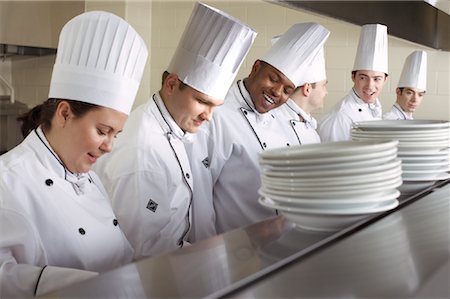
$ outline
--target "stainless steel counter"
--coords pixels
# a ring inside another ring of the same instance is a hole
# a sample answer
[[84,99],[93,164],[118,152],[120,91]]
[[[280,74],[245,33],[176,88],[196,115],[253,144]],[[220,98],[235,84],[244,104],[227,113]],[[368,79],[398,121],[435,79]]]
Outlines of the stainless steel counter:
[[430,189],[414,196],[403,200],[401,205],[393,211],[363,220],[337,233],[324,234],[298,230],[280,216],[200,242],[167,255],[145,259],[101,275],[91,280],[63,289],[42,298],[115,298],[240,297],[334,297],[426,297],[449,298],[448,283],[444,285],[442,281],[449,281],[449,186],[448,182],[440,182],[446,186],[437,188],[433,193]]

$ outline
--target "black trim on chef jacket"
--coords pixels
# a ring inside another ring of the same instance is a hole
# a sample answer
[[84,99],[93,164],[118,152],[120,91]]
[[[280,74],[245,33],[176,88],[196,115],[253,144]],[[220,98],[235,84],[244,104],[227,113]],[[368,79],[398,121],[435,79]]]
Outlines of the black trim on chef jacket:
[[[40,135],[38,134],[37,129],[34,129],[34,131],[37,136],[41,142],[47,149],[52,155],[59,163],[63,168],[64,170],[64,178],[67,182],[67,172],[69,172],[73,174],[70,170],[68,170],[64,164],[55,154],[47,145],[42,139]],[[50,183],[51,180],[49,179],[48,178],[45,182],[47,186],[50,186],[54,183],[52,182]],[[89,177],[89,181],[90,183],[94,182],[92,178],[88,172],[87,174]],[[72,182],[68,181],[68,182],[72,184]]]
[[187,227],[185,231],[180,238],[177,243],[178,246],[183,247],[184,241],[184,239],[187,235],[190,229],[191,225],[189,218],[190,216],[190,211],[192,203],[193,193],[193,192],[189,184],[186,179],[181,163],[177,155],[175,150],[172,145],[170,141],[173,131],[167,120],[165,118],[158,104],[153,95],[152,98],[157,108],[161,115],[161,116],[168,127],[170,131],[166,133],[166,137],[169,144],[174,154],[182,174],[183,180],[187,186],[190,192],[190,198],[187,215],[186,214],[186,219]]
[[[299,136],[294,128],[294,127],[296,124],[296,120],[289,120],[291,127],[295,134],[300,145],[302,144],[302,143]],[[289,103],[286,103],[287,107],[293,111],[299,118],[299,121],[297,122],[302,122],[306,124],[306,120],[298,113],[297,113],[295,109],[290,106]]]
[[44,270],[47,266],[46,264],[42,269],[38,277],[35,288],[34,292],[34,296],[38,295],[37,294],[37,292],[40,280],[42,276]]
[[[263,150],[265,150],[265,148],[262,143],[259,137],[251,124],[245,116],[245,112],[243,111],[247,111],[244,109],[246,108],[240,107],[240,111],[244,114],[244,118],[247,122],[252,130],[260,145]],[[239,83],[242,80],[238,80],[236,83],[239,91],[244,101],[252,112],[255,113],[254,109],[251,106],[247,101],[241,90]],[[277,215],[279,214],[277,209],[275,209],[275,214]],[[271,114],[273,118],[275,117]]]
[[404,112],[402,112],[404,111],[400,109],[395,105],[393,105],[393,108],[397,109],[401,114],[402,115],[404,120],[407,120],[407,118]]
[[[265,150],[265,145],[268,146],[263,142],[261,141],[258,135],[249,121],[245,116],[247,112],[247,111],[245,108],[241,107],[239,108],[244,117],[245,121],[246,120],[254,134],[258,141],[262,149]],[[255,111],[247,101],[241,90],[239,83],[242,80],[240,80],[236,82],[238,89],[244,101],[252,112],[255,113]],[[273,118],[273,115],[272,116]]]

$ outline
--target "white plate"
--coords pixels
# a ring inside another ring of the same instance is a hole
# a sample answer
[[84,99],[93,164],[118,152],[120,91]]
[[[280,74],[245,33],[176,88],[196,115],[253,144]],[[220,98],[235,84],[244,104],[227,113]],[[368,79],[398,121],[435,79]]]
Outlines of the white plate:
[[368,131],[380,130],[385,131],[400,130],[419,130],[442,129],[446,129],[450,128],[450,122],[446,121],[436,120],[375,120],[373,121],[367,121],[357,122],[352,125],[353,128],[359,128]]
[[352,128],[350,134],[362,134],[366,136],[379,135],[386,137],[408,137],[412,138],[417,137],[433,137],[440,136],[444,137],[450,135],[450,129],[448,128],[443,129],[415,130],[410,130],[402,129],[397,131],[391,130],[386,131],[382,129],[380,130],[365,130],[361,128]]
[[309,206],[310,208],[326,206],[330,208],[347,208],[351,205],[363,205],[371,203],[376,203],[385,201],[395,199],[399,196],[399,192],[395,188],[399,187],[403,182],[399,182],[388,187],[382,188],[369,193],[370,192],[356,194],[348,193],[350,194],[343,193],[338,193],[334,196],[324,192],[317,197],[313,194],[302,193],[300,194],[275,194],[275,192],[271,190],[266,190],[262,187],[258,193],[264,197],[270,198],[275,202],[288,205],[300,205],[304,207]]
[[351,210],[343,211],[338,211],[343,213],[342,214],[332,210],[328,213],[324,213],[320,210],[307,209],[284,208],[279,205],[268,203],[265,198],[260,198],[259,201],[262,205],[273,209],[277,209],[290,221],[299,227],[304,229],[318,231],[335,231],[340,230],[350,225],[355,222],[363,219],[370,215],[386,211],[395,208],[398,204],[398,200],[387,201],[385,205],[377,208],[363,209],[363,212],[354,212],[359,209],[355,209],[352,213]]
[[410,174],[406,175],[402,175],[403,182],[404,181],[412,182],[415,181],[430,181],[445,180],[450,178],[450,174],[445,172],[443,173],[434,174],[412,175]]
[[329,157],[313,158],[293,160],[287,159],[273,160],[269,161],[260,159],[260,163],[263,167],[270,166],[295,166],[328,165],[338,163],[343,163],[350,162],[354,163],[363,161],[365,163],[371,164],[370,160],[380,158],[396,156],[397,154],[397,147],[385,151],[375,152],[370,152],[352,155],[353,156]]
[[[269,198],[265,197],[260,197],[258,200],[261,204],[267,207],[281,211],[288,211],[293,213],[297,213],[319,215],[355,215],[368,214],[380,212],[385,211],[394,207],[397,206],[398,203],[396,199],[384,201],[374,208],[372,207],[363,207],[343,209],[327,208],[326,207],[320,208],[306,208],[287,206],[280,204],[275,202]],[[395,195],[399,195],[400,192],[396,191]]]
[[449,150],[447,149],[434,149],[414,148],[403,148],[398,150],[398,155],[399,157],[404,156],[435,156],[435,157],[439,156],[444,157],[448,157],[449,155]]
[[420,163],[416,162],[416,163],[409,162],[402,160],[402,169],[403,171],[412,170],[434,170],[439,169],[443,167],[449,167],[450,169],[450,162],[447,160],[438,161],[434,162],[434,161],[431,162],[423,161]]
[[358,190],[368,190],[372,188],[377,188],[399,184],[401,184],[402,180],[401,175],[397,175],[395,178],[384,177],[379,180],[375,180],[368,182],[359,184],[351,182],[350,184],[340,185],[333,185],[329,186],[325,185],[309,185],[304,186],[300,185],[293,185],[289,186],[276,184],[271,183],[266,181],[261,185],[271,190],[291,192],[310,192],[319,190],[323,192],[336,192]]
[[401,165],[399,166],[384,172],[380,173],[368,173],[364,175],[354,175],[344,176],[309,178],[297,178],[299,179],[291,178],[288,179],[284,178],[269,178],[263,175],[261,177],[263,183],[268,182],[286,186],[294,186],[299,185],[306,186],[310,186],[314,184],[320,186],[350,185],[355,184],[366,183],[382,179],[395,179],[402,174]]
[[399,157],[402,161],[404,163],[421,163],[450,161],[450,158],[448,154],[441,154],[440,153],[433,155],[429,156],[419,155],[403,155]]
[[434,142],[440,142],[444,143],[449,144],[449,140],[450,140],[448,136],[438,137],[432,137],[428,136],[424,137],[420,137],[412,136],[414,137],[395,136],[391,137],[372,135],[374,136],[369,136],[361,134],[353,134],[353,132],[351,136],[353,140],[367,140],[380,139],[384,140],[388,139],[393,140],[397,140],[401,143],[400,144],[404,143],[413,142],[421,143]]
[[437,174],[450,171],[450,167],[449,165],[445,165],[445,166],[438,167],[433,169],[404,169],[404,167],[402,167],[402,171],[404,176],[419,174]]
[[267,150],[260,153],[261,161],[283,160],[313,159],[322,158],[350,156],[372,152],[382,152],[390,150],[398,145],[398,141],[370,140],[368,141],[344,141],[324,143],[299,145],[289,147],[285,147]]
[[[382,186],[379,185],[371,186],[368,188],[364,188],[344,190],[324,190],[321,188],[316,188],[316,190],[282,190],[265,185],[261,186],[260,195],[270,197],[277,200],[281,197],[288,201],[292,200],[301,199],[318,199],[316,198],[325,199],[329,198],[332,199],[343,199],[350,198],[354,199],[355,197],[364,198],[372,198],[386,192],[386,190],[391,190],[397,188],[403,183],[400,177],[399,179],[389,182]],[[281,202],[283,199],[280,199]]]
[[402,164],[400,159],[396,159],[392,161],[384,164],[369,166],[362,168],[347,167],[343,166],[343,167],[339,169],[325,170],[311,170],[306,172],[292,171],[285,171],[281,169],[276,171],[270,170],[263,170],[262,175],[268,178],[306,178],[321,177],[323,178],[333,176],[347,176],[361,174],[359,175],[370,173],[380,173],[397,167]]
[[398,157],[396,152],[389,155],[377,157],[366,160],[360,161],[361,160],[353,161],[348,161],[332,163],[321,164],[303,165],[266,165],[262,166],[263,170],[271,170],[276,171],[280,170],[287,171],[303,171],[301,172],[324,170],[329,170],[341,168],[364,168],[370,166],[382,164],[392,161]]

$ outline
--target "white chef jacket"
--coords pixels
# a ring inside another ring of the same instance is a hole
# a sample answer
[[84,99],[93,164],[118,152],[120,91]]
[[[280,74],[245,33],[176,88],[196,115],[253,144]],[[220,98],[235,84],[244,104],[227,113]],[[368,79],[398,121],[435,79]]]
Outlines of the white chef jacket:
[[[133,250],[119,227],[108,197],[98,177],[92,172],[84,173],[79,181],[62,165],[46,139],[40,128],[30,133],[20,145],[0,157],[0,297],[23,297],[47,292],[96,275],[94,272],[102,272],[122,265],[132,260]],[[70,183],[69,176],[75,179]]]
[[329,113],[324,116],[320,122],[318,131],[321,138],[322,142],[343,141],[351,139],[351,127],[354,122],[376,120],[380,120],[382,116],[381,104],[378,98],[375,103],[369,104],[360,99],[354,90],[352,89],[349,94],[342,99]]
[[395,103],[392,108],[392,110],[388,112],[383,115],[383,119],[390,120],[412,120],[413,118],[411,113],[411,116],[409,115],[405,112],[403,110],[397,103]]
[[286,116],[289,122],[291,128],[297,137],[299,144],[312,144],[321,142],[320,137],[317,131],[317,122],[315,118],[311,115],[307,113],[296,103],[291,99],[289,99],[286,104],[279,108],[281,109]]
[[[259,158],[259,153],[266,149],[288,146],[299,143],[292,130],[287,130],[287,123],[276,109],[263,114],[258,113],[242,81],[238,81],[229,91],[225,99],[225,103],[215,110],[211,122],[196,134],[194,143],[199,144],[204,141],[203,147],[208,149],[208,156],[201,155],[205,151],[200,151],[192,157],[193,170],[196,180],[201,177],[201,182],[206,182],[202,188],[194,188],[194,219],[194,228],[202,227],[203,232],[213,234],[214,228],[204,226],[211,226],[210,219],[215,220],[215,232],[220,233],[260,221],[268,217],[276,215],[276,211],[265,207],[258,203],[259,196],[258,191],[261,185]],[[207,190],[204,186],[209,184],[213,186],[213,191]],[[209,236],[197,234],[197,240]],[[203,168],[204,172],[200,175],[198,170]],[[212,204],[215,209],[210,209]],[[214,213],[214,215],[204,213]],[[198,211],[199,206],[202,210]]]
[[190,209],[192,198],[192,191],[193,179],[184,144],[191,142],[190,134],[185,134],[177,125],[167,110],[159,94],[157,92],[148,102],[136,108],[130,115],[122,132],[115,141],[114,150],[108,155],[99,159],[94,168],[104,184],[106,189],[112,200],[114,210],[124,232],[134,249],[136,259],[146,256],[162,254],[182,247],[183,241],[187,239],[191,220]]

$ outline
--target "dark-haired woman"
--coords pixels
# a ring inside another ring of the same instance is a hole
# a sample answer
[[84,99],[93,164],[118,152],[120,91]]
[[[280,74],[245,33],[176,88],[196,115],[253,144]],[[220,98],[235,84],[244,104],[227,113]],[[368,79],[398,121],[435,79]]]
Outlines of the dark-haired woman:
[[76,17],[67,23],[61,32],[57,55],[50,85],[49,100],[33,109],[23,117],[23,132],[28,133],[24,141],[15,148],[0,157],[0,298],[21,297],[45,293],[74,282],[82,280],[131,261],[133,250],[122,232],[111,207],[110,201],[99,179],[90,169],[99,157],[111,151],[113,138],[121,131],[131,109],[140,81],[147,56],[146,46],[137,33],[123,20],[112,14],[103,12],[88,12]]

